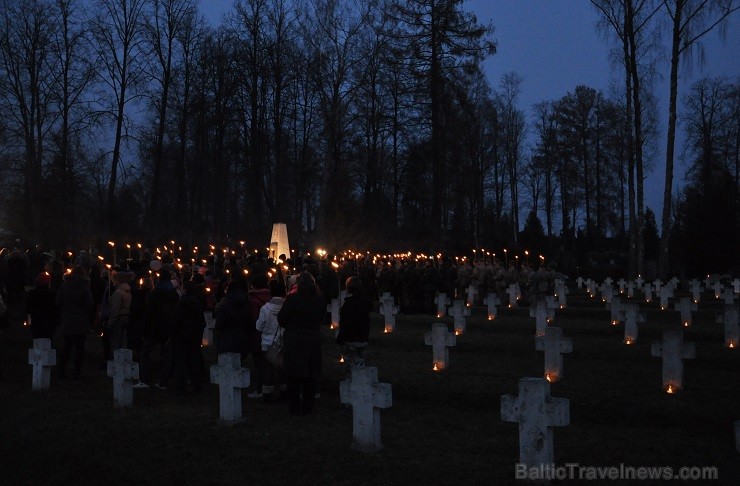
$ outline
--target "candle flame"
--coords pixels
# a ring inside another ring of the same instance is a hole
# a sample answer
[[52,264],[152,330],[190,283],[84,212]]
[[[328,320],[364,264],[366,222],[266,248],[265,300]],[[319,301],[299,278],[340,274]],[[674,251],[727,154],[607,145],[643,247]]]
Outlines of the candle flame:
[[632,339],[628,338],[624,340],[626,345],[631,345],[633,343]]
[[339,363],[343,363],[345,362],[344,357],[345,356],[340,356]]
[[688,321],[684,321],[684,327],[689,327],[689,323]]
[[462,334],[462,331],[457,329],[456,329],[454,333],[457,337],[458,336]]
[[488,316],[488,320],[490,321],[494,320],[495,316],[490,314]]
[[547,381],[551,383],[554,382],[554,376],[550,376],[552,375],[549,373],[545,373],[545,378]]
[[669,394],[673,394],[675,390],[674,389],[672,386],[673,385],[669,385],[666,390],[667,393]]
[[729,348],[735,348],[735,343],[732,341],[730,341],[728,345]]
[[612,320],[612,325],[615,326],[619,323],[618,322],[617,320]]

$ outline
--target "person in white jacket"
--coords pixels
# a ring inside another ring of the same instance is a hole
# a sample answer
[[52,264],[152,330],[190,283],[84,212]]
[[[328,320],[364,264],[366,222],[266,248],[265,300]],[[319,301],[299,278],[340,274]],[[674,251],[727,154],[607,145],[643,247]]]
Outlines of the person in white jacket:
[[[256,329],[261,332],[262,339],[261,344],[261,348],[264,353],[272,344],[274,339],[280,337],[282,332],[278,325],[277,315],[281,308],[283,303],[286,291],[285,286],[278,280],[272,280],[269,284],[271,299],[261,307],[259,316],[256,322]],[[280,378],[281,370],[277,369],[272,363],[265,361],[262,393],[264,401],[275,401],[279,398],[281,382]]]

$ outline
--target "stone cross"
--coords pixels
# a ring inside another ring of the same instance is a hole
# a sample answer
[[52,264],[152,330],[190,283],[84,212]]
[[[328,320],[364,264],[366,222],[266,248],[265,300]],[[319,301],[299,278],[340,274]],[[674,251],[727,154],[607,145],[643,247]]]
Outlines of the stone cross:
[[740,326],[739,311],[737,306],[733,304],[724,304],[724,313],[717,318],[717,323],[724,323],[724,335],[725,345],[729,348],[737,348],[740,344]]
[[351,379],[342,381],[340,385],[340,397],[341,403],[352,405],[353,415],[353,442],[351,448],[364,452],[373,452],[382,448],[381,439],[380,409],[389,408],[392,404],[391,384],[377,382],[377,367],[351,367]]
[[627,297],[629,298],[633,298],[634,296],[634,291],[636,286],[634,282],[630,281],[631,282],[628,282],[626,286],[627,290]]
[[596,292],[596,282],[590,279],[586,282],[587,291],[590,297],[592,298],[595,296]]
[[643,287],[644,280],[639,274],[637,279],[635,279],[635,283],[638,289]]
[[203,335],[201,345],[205,347],[211,346],[214,342],[214,332],[215,328],[216,320],[213,316],[211,311],[205,311],[204,314],[206,325],[203,331]]
[[210,367],[210,379],[211,383],[219,385],[219,416],[222,421],[227,422],[237,422],[242,420],[242,396],[241,389],[246,388],[250,385],[250,374],[249,369],[241,367],[241,358],[239,353],[222,353],[218,355],[218,364],[215,364]]
[[660,306],[661,310],[666,310],[668,307],[668,299],[673,297],[673,289],[669,286],[664,286],[659,289],[660,302]]
[[645,318],[643,314],[639,313],[639,305],[636,303],[624,303],[625,315],[624,343],[630,345],[637,341],[638,333],[638,323],[645,323]]
[[682,388],[683,374],[683,359],[691,359],[695,358],[695,347],[694,343],[683,343],[683,331],[679,330],[667,330],[663,332],[663,342],[653,341],[651,349],[651,355],[655,357],[663,357],[662,371],[663,377],[663,386],[668,393],[672,393]]
[[668,283],[674,291],[678,288],[678,285],[680,282],[679,278],[674,276],[675,277],[672,277]]
[[617,281],[617,284],[619,288],[619,292],[620,294],[624,294],[624,293],[626,282],[623,278],[619,278],[621,279]]
[[558,297],[559,308],[564,309],[566,306],[567,300],[567,296],[570,292],[564,282],[558,281],[555,287],[555,297]]
[[613,282],[613,279],[611,277],[607,277],[604,281],[603,283],[607,286],[611,286]]
[[715,298],[719,299],[720,298],[723,287],[720,281],[715,281],[712,286],[711,288],[713,289],[715,294]]
[[32,391],[48,390],[50,386],[50,379],[51,367],[56,364],[56,350],[51,348],[51,340],[47,338],[33,339],[33,348],[28,350],[28,363],[32,365]]
[[562,364],[562,353],[571,353],[573,350],[572,338],[563,338],[562,328],[556,327],[546,327],[544,336],[539,336],[535,337],[535,349],[539,351],[544,351],[545,359],[545,366],[544,371],[546,381],[553,382],[559,381],[563,377]]
[[446,314],[446,307],[450,304],[450,300],[445,293],[439,293],[435,298],[435,302],[437,305],[437,309],[436,318],[443,318]]
[[622,302],[621,297],[617,296],[612,298],[612,301],[609,306],[611,317],[611,324],[615,326],[619,324],[619,322],[625,319],[625,307]]
[[720,296],[721,298],[724,302],[724,304],[733,304],[735,299],[735,295],[733,290],[729,287],[724,289]]
[[500,300],[495,293],[489,293],[484,301],[485,305],[487,305],[487,314],[488,320],[495,320],[497,313],[497,305],[500,305]]
[[601,289],[602,297],[602,301],[608,304],[610,304],[613,297],[614,296],[613,291],[613,287],[609,284],[604,283],[604,286],[603,284]]
[[107,362],[107,375],[113,378],[113,386],[114,408],[121,409],[133,407],[133,380],[138,380],[139,376],[139,364],[133,361],[132,350],[124,348],[114,350],[113,355],[113,360]]
[[692,294],[693,301],[697,304],[700,302],[702,289],[701,285],[699,281],[694,279],[689,282],[689,289]]
[[681,322],[682,326],[687,327],[691,326],[692,320],[692,311],[697,312],[698,308],[691,298],[687,297],[682,297],[679,302],[675,303],[675,309],[681,313]]
[[656,279],[653,284],[656,294],[660,292],[661,289],[663,284],[662,280],[658,279]]
[[645,296],[645,301],[648,303],[652,302],[652,286],[648,283],[646,283],[643,288],[643,292]]
[[582,288],[584,281],[584,279],[583,278],[579,276],[576,280],[577,287],[578,289]]
[[342,305],[343,306],[345,300],[348,294],[347,290],[345,288],[344,290],[340,290],[339,295],[339,299],[340,309]]
[[472,307],[475,302],[475,298],[478,294],[478,287],[475,285],[471,284],[466,288],[467,300],[467,305],[468,307]]
[[466,329],[466,317],[470,315],[470,309],[466,306],[462,300],[455,300],[451,308],[451,311],[448,312],[450,316],[452,316],[454,320],[454,331],[455,335],[460,335],[464,333]]
[[536,336],[544,336],[549,320],[549,313],[545,299],[539,298],[529,310],[530,317],[534,317],[536,325]]
[[740,294],[740,278],[735,278],[731,283],[732,286],[734,291],[736,294]]
[[393,300],[384,300],[380,305],[379,311],[384,317],[384,333],[394,332],[396,328],[395,321],[395,315],[399,312],[399,308],[393,302]]
[[331,300],[331,301],[327,306],[327,310],[331,315],[330,329],[338,331],[339,327],[340,309],[339,300],[335,298]]
[[554,398],[550,396],[550,384],[544,378],[521,378],[518,385],[519,391],[519,397],[507,395],[501,397],[501,417],[503,421],[519,423],[519,462],[529,467],[537,467],[543,465],[549,465],[554,463],[553,434],[552,426],[565,426],[570,423],[569,400],[562,398]]
[[426,345],[431,345],[433,352],[433,370],[437,371],[441,371],[449,366],[449,347],[456,345],[456,337],[454,333],[448,332],[446,324],[442,323],[434,323],[430,332],[425,333],[424,339]]
[[383,303],[389,302],[387,303],[392,304],[396,303],[394,298],[390,292],[384,292],[380,298],[380,302]]
[[517,308],[518,293],[517,284],[510,284],[506,291],[509,296],[509,301],[508,308]]

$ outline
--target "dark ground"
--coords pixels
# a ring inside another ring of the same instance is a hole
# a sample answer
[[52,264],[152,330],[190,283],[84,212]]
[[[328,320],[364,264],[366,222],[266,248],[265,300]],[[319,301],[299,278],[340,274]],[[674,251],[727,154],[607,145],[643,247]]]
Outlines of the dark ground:
[[[484,307],[477,307],[451,355],[451,366],[441,374],[431,371],[431,350],[422,340],[434,317],[397,315],[397,332],[384,336],[381,315],[373,315],[368,365],[378,366],[380,381],[393,385],[393,407],[381,412],[383,451],[368,455],[350,450],[352,418],[339,402],[338,383],[345,374],[329,329],[324,332],[324,368],[321,395],[312,417],[290,417],[285,404],[267,404],[243,397],[244,422],[231,426],[219,425],[217,386],[208,384],[202,394],[180,397],[159,389],[134,390],[134,408],[120,412],[112,408],[111,380],[96,368],[100,360],[99,340],[91,333],[82,379],[60,381],[53,376],[50,391],[31,393],[31,367],[27,363],[27,350],[31,345],[30,331],[16,322],[0,336],[0,359],[4,375],[0,385],[0,484],[14,485],[75,484],[186,484],[190,485],[243,484],[512,484],[518,455],[518,424],[500,421],[500,395],[516,394],[519,377],[542,376],[543,356],[533,346],[534,322],[527,309],[501,310],[496,321],[487,322]],[[740,475],[740,455],[734,448],[733,422],[740,419],[740,350],[723,348],[723,327],[713,321],[720,307],[707,293],[684,340],[696,343],[697,358],[685,362],[684,390],[670,396],[661,389],[661,360],[650,356],[650,341],[661,338],[662,330],[679,322],[677,311],[659,311],[656,302],[647,310],[647,324],[641,326],[638,342],[630,347],[622,344],[623,327],[611,327],[607,309],[574,290],[567,309],[557,312],[555,322],[574,343],[574,352],[564,356],[564,380],[551,386],[552,396],[570,398],[571,426],[554,428],[556,463],[589,466],[717,466],[720,478],[711,484],[736,484]],[[216,361],[211,349],[205,349],[207,366]]]

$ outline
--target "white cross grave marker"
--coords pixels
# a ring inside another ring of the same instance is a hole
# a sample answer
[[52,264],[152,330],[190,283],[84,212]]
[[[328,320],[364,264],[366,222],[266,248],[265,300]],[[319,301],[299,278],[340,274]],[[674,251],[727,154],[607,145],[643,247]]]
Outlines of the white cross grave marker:
[[637,279],[635,279],[635,283],[638,289],[643,287],[644,280],[639,274]]
[[648,303],[652,302],[652,287],[650,283],[646,283],[643,288],[643,292],[645,296],[645,301]]
[[692,311],[697,312],[698,308],[691,298],[687,297],[682,297],[679,302],[675,303],[675,309],[681,313],[681,322],[682,326],[687,327],[691,326],[692,320]]
[[714,290],[715,298],[719,299],[720,298],[723,287],[720,281],[715,281],[712,286],[711,288]]
[[461,300],[455,300],[448,314],[453,317],[454,321],[454,335],[460,335],[464,333],[466,329],[466,317],[470,315],[470,309],[463,304],[465,303]]
[[584,281],[584,279],[583,278],[579,276],[576,280],[577,288],[580,289],[582,288]]
[[639,305],[636,303],[624,303],[625,315],[624,344],[630,345],[637,341],[638,334],[638,323],[645,323],[645,316],[639,312]]
[[697,304],[700,302],[702,289],[701,284],[698,280],[694,279],[689,282],[689,289],[692,294],[693,302]]
[[433,323],[431,331],[425,333],[424,339],[426,345],[431,345],[433,352],[433,370],[440,371],[449,366],[449,347],[456,345],[456,337],[454,333],[448,332],[446,324],[442,323]]
[[399,312],[399,308],[395,305],[393,299],[389,300],[384,300],[380,305],[379,311],[384,317],[384,333],[389,333],[394,332],[396,328],[395,321],[395,315]]
[[345,288],[344,290],[340,290],[339,295],[339,301],[340,309],[342,305],[343,306],[345,300],[348,294],[348,292]]
[[372,452],[382,448],[381,439],[380,409],[389,408],[392,404],[391,384],[377,382],[377,367],[351,367],[351,380],[345,380],[340,383],[340,395],[341,403],[352,405],[353,415],[353,442],[351,448],[364,452]]
[[210,346],[214,343],[214,332],[215,328],[216,320],[213,316],[211,311],[205,311],[204,314],[206,325],[203,331],[203,335],[201,345],[205,347]]
[[617,296],[612,298],[612,301],[609,306],[610,310],[611,324],[614,326],[618,325],[620,321],[625,320],[625,307],[622,302],[621,297]]
[[331,315],[330,329],[336,330],[338,334],[339,327],[340,309],[339,300],[337,299],[332,299],[331,302],[327,306],[327,310]]
[[660,306],[661,310],[666,310],[668,307],[668,299],[673,297],[673,289],[669,286],[664,286],[659,289],[660,302]]
[[628,282],[626,286],[627,290],[627,297],[629,298],[633,298],[634,296],[634,291],[636,287],[635,283],[631,281],[629,282]]
[[124,348],[114,350],[113,355],[113,360],[107,362],[107,375],[113,378],[113,386],[114,408],[121,409],[133,407],[133,380],[139,379],[139,367],[138,363],[133,362],[132,350]]
[[626,282],[623,278],[619,278],[621,279],[617,281],[617,284],[619,288],[619,292],[620,294],[624,294]]
[[28,350],[28,363],[33,366],[32,375],[32,391],[48,390],[50,386],[50,379],[51,367],[56,364],[56,350],[51,348],[51,340],[47,338],[33,339],[33,348]]
[[508,308],[516,308],[517,306],[518,295],[517,284],[510,284],[505,292],[509,295],[509,301]]
[[737,306],[733,304],[725,304],[724,309],[724,313],[717,317],[717,323],[724,323],[724,335],[725,345],[729,348],[737,348],[740,344],[740,326],[739,311]]
[[732,288],[733,286],[734,293],[739,294],[740,294],[740,278],[736,278],[731,282]]
[[437,309],[436,318],[443,318],[446,314],[446,307],[450,304],[450,300],[445,293],[439,293],[435,298],[435,304],[437,305]]
[[602,296],[602,301],[605,303],[610,304],[612,299],[614,295],[614,291],[613,287],[609,284],[604,283],[602,286],[601,290]]
[[210,382],[219,385],[219,416],[222,421],[229,422],[237,422],[242,420],[242,396],[241,389],[246,388],[250,385],[250,374],[249,369],[241,367],[241,359],[239,353],[222,353],[218,355],[218,364],[215,364],[210,367]]
[[470,284],[466,289],[467,299],[467,303],[466,303],[468,307],[472,307],[475,302],[475,298],[478,294],[478,288],[476,285]]
[[535,337],[535,349],[539,351],[544,351],[545,362],[544,375],[546,380],[550,382],[555,382],[560,380],[563,376],[562,353],[571,353],[573,350],[572,338],[563,338],[562,328],[556,327],[546,327],[544,336],[539,336]]
[[651,349],[651,355],[655,357],[663,357],[662,371],[663,377],[663,386],[668,393],[673,393],[682,388],[683,376],[683,359],[691,359],[695,358],[695,347],[694,343],[683,343],[683,331],[679,330],[667,330],[663,332],[663,342],[653,341]]
[[555,295],[558,299],[559,309],[565,309],[567,302],[567,295],[569,294],[569,290],[563,281],[556,281],[555,290]]
[[549,321],[549,311],[547,307],[546,299],[538,298],[534,304],[530,308],[529,312],[530,316],[535,318],[536,328],[535,336],[545,336],[545,330]]
[[735,293],[730,287],[724,289],[720,296],[720,297],[726,305],[730,304],[734,304],[735,297]]
[[552,426],[565,426],[570,423],[569,406],[569,400],[562,398],[554,398],[550,396],[550,384],[544,378],[521,378],[518,385],[519,393],[518,397],[507,395],[501,397],[501,417],[503,421],[519,423],[519,462],[529,467],[537,467],[541,465],[549,465],[554,463],[553,433]]
[[486,298],[484,302],[487,307],[487,316],[488,320],[495,320],[497,313],[497,305],[500,305],[500,300],[495,293],[489,293]]

